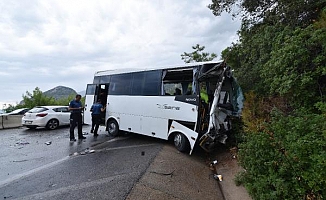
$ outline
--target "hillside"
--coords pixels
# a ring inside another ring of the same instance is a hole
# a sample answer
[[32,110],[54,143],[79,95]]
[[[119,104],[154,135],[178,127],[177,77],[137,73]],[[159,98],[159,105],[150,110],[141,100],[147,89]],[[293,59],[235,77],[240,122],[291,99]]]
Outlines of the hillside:
[[43,94],[46,96],[52,97],[57,100],[58,99],[66,98],[71,95],[76,95],[77,93],[76,91],[71,88],[63,86],[58,86],[54,88],[44,92]]

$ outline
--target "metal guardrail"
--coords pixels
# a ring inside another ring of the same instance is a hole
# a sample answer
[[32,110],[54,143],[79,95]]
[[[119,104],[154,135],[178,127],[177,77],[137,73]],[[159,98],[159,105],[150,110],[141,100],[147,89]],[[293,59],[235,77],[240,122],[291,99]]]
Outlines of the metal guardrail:
[[14,128],[21,127],[21,125],[22,127],[21,120],[23,116],[21,115],[1,115],[0,118],[0,129]]

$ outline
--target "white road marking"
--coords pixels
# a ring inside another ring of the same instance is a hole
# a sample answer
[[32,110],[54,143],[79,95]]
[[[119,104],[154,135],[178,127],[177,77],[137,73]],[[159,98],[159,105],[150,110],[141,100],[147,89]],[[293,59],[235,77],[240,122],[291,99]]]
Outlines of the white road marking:
[[[20,174],[18,174],[10,178],[0,181],[0,187],[3,187],[9,184],[14,181],[18,180],[31,175],[42,170],[58,165],[72,157],[70,156],[66,156],[66,157],[39,167],[28,171]],[[96,152],[100,152],[107,151],[123,149],[133,148],[150,146],[157,145],[156,143],[153,143],[151,144],[135,145],[119,147],[109,148],[107,148],[103,150],[96,150]],[[113,139],[105,142],[112,142],[126,139],[130,139],[128,138],[121,138],[123,139],[117,138],[117,139],[115,138]],[[78,156],[73,156],[74,158]]]
[[0,187],[6,186],[7,185],[12,182],[17,180],[28,176],[32,174],[42,170],[59,164],[69,159],[70,156],[67,156],[63,158],[53,162],[47,164],[34,169],[28,171],[20,174],[18,174],[8,179],[4,180],[0,182]]
[[96,180],[87,182],[84,182],[79,184],[71,185],[53,190],[46,191],[44,192],[18,198],[19,199],[25,200],[30,199],[46,199],[53,196],[58,195],[65,193],[72,193],[73,191],[85,189],[107,183],[112,181],[116,179],[124,179],[125,177],[134,175],[138,176],[139,174],[134,172],[134,173],[125,174],[121,174]]
[[125,146],[121,147],[107,148],[103,150],[98,150],[101,151],[107,151],[116,150],[123,149],[134,148],[143,147],[150,146],[159,145],[156,143],[153,143],[149,144],[137,145]]

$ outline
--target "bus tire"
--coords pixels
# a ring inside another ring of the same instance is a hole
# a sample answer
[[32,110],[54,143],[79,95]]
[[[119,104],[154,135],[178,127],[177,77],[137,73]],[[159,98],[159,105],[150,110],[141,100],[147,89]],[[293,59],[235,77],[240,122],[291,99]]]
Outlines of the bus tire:
[[189,142],[187,138],[184,134],[180,133],[176,133],[175,135],[174,133],[174,139],[173,137],[174,144],[177,150],[181,152],[189,152],[190,148],[190,146]]
[[108,121],[107,126],[107,130],[109,135],[114,136],[112,137],[118,136],[119,132],[119,128],[118,124],[114,119],[113,121],[112,119]]

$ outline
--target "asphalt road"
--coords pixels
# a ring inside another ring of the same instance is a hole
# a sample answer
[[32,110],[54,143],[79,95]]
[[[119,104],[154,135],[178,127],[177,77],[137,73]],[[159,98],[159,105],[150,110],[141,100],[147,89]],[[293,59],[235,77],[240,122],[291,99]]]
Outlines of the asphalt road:
[[89,126],[84,126],[85,135],[88,139],[75,142],[69,142],[69,127],[65,127],[52,131],[43,129],[29,130],[24,128],[0,130],[0,144],[2,148],[0,152],[0,198],[7,199],[125,199],[132,187],[141,177],[166,142],[161,140],[156,139],[133,134],[129,134],[114,138],[107,136],[102,128],[99,137],[95,138],[91,135],[87,133]]

